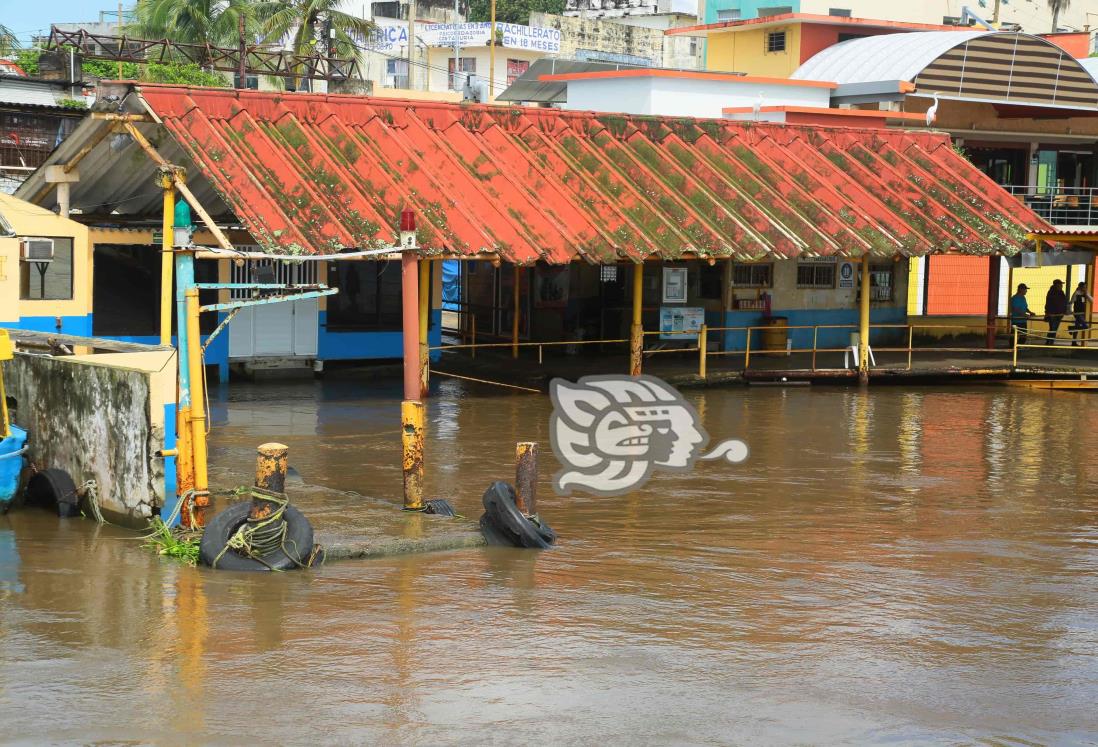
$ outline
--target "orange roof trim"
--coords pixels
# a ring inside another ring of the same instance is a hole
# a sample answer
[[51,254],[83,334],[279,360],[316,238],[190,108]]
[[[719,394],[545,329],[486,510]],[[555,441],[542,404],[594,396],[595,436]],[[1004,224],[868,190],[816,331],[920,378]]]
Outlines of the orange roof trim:
[[[774,106],[763,106],[760,112],[776,112],[817,115],[839,117],[873,118],[908,121],[925,121],[926,114],[890,111],[826,108],[828,107]],[[753,107],[727,107],[722,109],[723,113],[728,114],[749,113],[754,111]]]
[[851,26],[866,28],[877,28],[898,31],[970,31],[972,27],[931,24],[912,23],[895,21],[799,13],[788,13],[778,15],[682,27],[666,30],[664,35],[678,35],[701,31],[725,31],[732,32],[763,26],[799,23],[822,25]]
[[667,78],[701,80],[714,80],[732,83],[744,83],[834,89],[839,86],[835,82],[804,80],[745,75],[730,73],[676,70],[656,68],[630,68],[628,69],[543,75],[538,78],[542,81],[569,81],[599,79],[638,78]]

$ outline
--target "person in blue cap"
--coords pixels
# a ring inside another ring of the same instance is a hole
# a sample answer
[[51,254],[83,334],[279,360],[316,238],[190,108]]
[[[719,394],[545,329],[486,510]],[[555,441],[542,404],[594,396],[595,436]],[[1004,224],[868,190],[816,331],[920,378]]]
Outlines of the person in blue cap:
[[1010,298],[1010,316],[1012,326],[1018,330],[1018,340],[1019,344],[1025,344],[1028,336],[1028,317],[1034,316],[1034,313],[1029,309],[1026,294],[1028,290],[1028,286],[1023,283],[1018,285],[1016,294]]

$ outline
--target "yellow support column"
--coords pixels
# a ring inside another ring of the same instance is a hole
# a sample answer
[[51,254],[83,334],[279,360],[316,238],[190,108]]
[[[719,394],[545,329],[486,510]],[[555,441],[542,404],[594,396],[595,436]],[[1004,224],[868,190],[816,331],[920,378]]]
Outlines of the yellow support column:
[[163,191],[161,287],[160,322],[160,344],[168,347],[171,343],[172,293],[173,287],[173,243],[175,197],[174,180],[170,174],[161,175],[161,186]]
[[429,384],[429,348],[428,333],[430,308],[431,268],[430,262],[422,258],[419,262],[419,293],[418,302],[419,324],[419,359],[420,393],[421,398],[427,397]]
[[630,334],[630,376],[641,376],[642,368],[643,335],[642,318],[643,284],[643,261],[634,265],[633,276],[632,319]]
[[703,379],[707,378],[707,325],[704,324],[700,327],[698,340],[699,362],[699,377]]
[[[205,384],[200,334],[198,288],[191,287],[186,290],[187,332],[188,361],[190,392],[190,423],[191,447],[193,455],[194,488],[197,493],[205,493],[208,489],[205,393]],[[203,505],[197,501],[195,505]]]
[[860,383],[867,384],[869,373],[869,346],[870,324],[870,301],[871,285],[869,255],[864,253],[861,262],[861,286],[859,328],[859,368],[858,375]]
[[520,293],[521,267],[516,264],[513,271],[513,308],[512,331],[512,355],[513,359],[517,359],[519,350],[518,346],[520,323]]

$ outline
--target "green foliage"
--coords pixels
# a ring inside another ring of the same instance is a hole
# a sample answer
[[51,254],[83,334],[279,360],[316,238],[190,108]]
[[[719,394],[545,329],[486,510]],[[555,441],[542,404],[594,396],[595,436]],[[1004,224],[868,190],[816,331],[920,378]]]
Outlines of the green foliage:
[[141,76],[141,66],[135,63],[123,62],[121,76],[119,76],[118,62],[103,60],[84,60],[82,64],[82,70],[88,76],[100,79],[121,80],[138,80]]
[[14,59],[16,64],[29,76],[36,76],[39,72],[38,60],[42,52],[40,49],[23,49],[16,52]]
[[81,100],[70,98],[63,98],[58,101],[59,106],[66,109],[77,110],[82,110],[87,109],[87,103]]
[[[530,12],[542,12],[557,15],[562,14],[565,8],[565,0],[497,0],[496,7],[496,23],[503,23],[528,24]],[[474,22],[490,22],[490,0],[470,0],[469,11],[469,21]]]
[[375,27],[372,21],[366,20],[339,10],[344,0],[259,0],[254,8],[262,38],[269,43],[277,43],[290,37],[290,48],[298,55],[327,54],[328,37],[327,28],[330,23],[335,36],[332,52],[335,56],[348,57],[356,54],[357,50],[354,37],[368,37]]
[[146,66],[142,79],[150,82],[194,86],[217,87],[227,87],[228,83],[225,78],[216,73],[206,71],[193,64],[159,64],[151,63]]
[[185,530],[172,530],[157,516],[152,521],[153,532],[145,538],[144,546],[155,551],[160,555],[168,557],[191,566],[195,566],[199,558],[200,535],[189,533]]

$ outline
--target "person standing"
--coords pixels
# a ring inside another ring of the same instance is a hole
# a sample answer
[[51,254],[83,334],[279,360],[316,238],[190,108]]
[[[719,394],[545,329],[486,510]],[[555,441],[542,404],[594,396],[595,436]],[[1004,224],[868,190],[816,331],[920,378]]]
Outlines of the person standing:
[[[1093,303],[1093,298],[1087,293],[1086,282],[1079,282],[1069,301],[1074,319],[1074,323],[1072,327],[1072,346],[1077,346],[1079,333],[1089,328],[1089,323],[1086,318],[1087,302]],[[1086,336],[1083,339],[1083,346],[1085,347]]]
[[1019,284],[1015,295],[1010,298],[1010,305],[1011,325],[1018,330],[1018,344],[1025,344],[1028,336],[1028,317],[1034,316],[1034,313],[1029,309],[1026,294],[1028,290],[1028,286],[1024,284]]
[[1046,345],[1053,345],[1062,319],[1067,311],[1067,297],[1063,290],[1063,280],[1055,279],[1046,295],[1045,306],[1045,313],[1048,326],[1048,335],[1046,339]]

